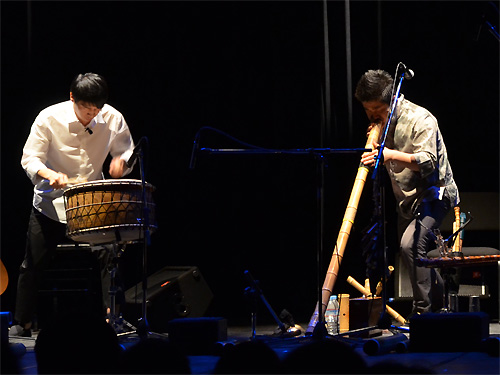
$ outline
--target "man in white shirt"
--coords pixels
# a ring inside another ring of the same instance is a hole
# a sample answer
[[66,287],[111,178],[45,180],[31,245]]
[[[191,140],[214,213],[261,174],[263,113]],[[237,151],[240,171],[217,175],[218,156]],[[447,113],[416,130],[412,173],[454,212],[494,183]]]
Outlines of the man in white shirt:
[[21,165],[34,185],[33,207],[29,223],[25,257],[20,269],[18,284],[15,318],[19,325],[11,327],[10,336],[31,336],[31,324],[35,313],[38,288],[41,274],[58,244],[69,242],[66,236],[66,221],[63,192],[69,181],[85,182],[103,178],[103,165],[109,153],[113,157],[108,171],[112,178],[119,178],[129,173],[126,163],[133,153],[134,143],[126,122],[121,113],[109,105],[105,104],[108,98],[108,87],[103,77],[93,73],[79,74],[73,81],[70,88],[70,100],[50,106],[40,112],[34,122],[23,150]]

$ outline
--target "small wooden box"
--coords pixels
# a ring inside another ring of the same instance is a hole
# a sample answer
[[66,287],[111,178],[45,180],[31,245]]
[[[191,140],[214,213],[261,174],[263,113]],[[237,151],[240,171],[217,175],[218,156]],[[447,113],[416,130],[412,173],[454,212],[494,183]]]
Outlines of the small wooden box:
[[377,297],[373,298],[355,298],[349,300],[349,329],[353,330],[365,328],[377,325],[382,311],[382,301],[381,297]]

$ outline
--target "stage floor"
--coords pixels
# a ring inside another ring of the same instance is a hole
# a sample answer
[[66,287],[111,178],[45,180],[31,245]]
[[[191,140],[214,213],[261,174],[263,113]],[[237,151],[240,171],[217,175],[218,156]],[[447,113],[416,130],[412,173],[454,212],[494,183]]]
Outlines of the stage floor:
[[[368,366],[387,361],[409,365],[424,366],[437,374],[499,374],[499,357],[495,357],[483,352],[446,352],[445,350],[437,352],[416,352],[408,351],[401,353],[393,351],[386,354],[374,355],[368,355],[363,351],[363,346],[367,339],[355,339],[358,341],[348,341],[362,357]],[[256,338],[266,342],[278,355],[283,360],[292,350],[311,341],[312,337],[303,335],[291,338],[276,337],[271,335],[276,331],[276,326],[256,326]],[[37,367],[34,350],[37,335],[35,331],[32,338],[9,338],[10,345],[14,348],[20,359],[22,374],[37,374]],[[189,360],[192,374],[212,374],[220,355],[212,355],[218,351],[214,351],[206,355],[190,355]],[[237,343],[250,340],[252,336],[252,326],[246,327],[228,327],[228,342]],[[122,346],[127,347],[140,340],[136,335],[132,334],[120,339]],[[489,329],[490,337],[500,337],[500,323],[490,323]],[[68,335],[68,340],[78,340],[78,334]],[[218,344],[219,352],[226,349]],[[332,364],[332,373],[336,373],[334,364]],[[301,327],[307,327],[307,324],[300,324]],[[389,331],[383,331],[384,336]],[[323,360],[328,361],[329,357]],[[404,334],[409,336],[409,332]]]

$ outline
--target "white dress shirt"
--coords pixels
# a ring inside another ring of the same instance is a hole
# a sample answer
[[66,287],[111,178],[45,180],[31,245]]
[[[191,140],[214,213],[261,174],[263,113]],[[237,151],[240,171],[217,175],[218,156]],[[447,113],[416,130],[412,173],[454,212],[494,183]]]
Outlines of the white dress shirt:
[[[91,132],[87,131],[76,116],[73,102],[69,100],[51,106],[41,111],[33,123],[30,133],[23,150],[21,165],[34,185],[34,191],[33,204],[35,208],[53,220],[66,224],[66,219],[63,196],[64,189],[54,189],[49,185],[49,181],[40,177],[37,173],[40,169],[49,168],[57,172],[65,173],[70,178],[76,178],[83,181],[90,181],[103,179],[102,168],[108,154],[127,161],[133,153],[134,145],[129,129],[122,114],[106,103],[98,114],[87,127]],[[126,169],[124,175],[129,173],[131,169]]]

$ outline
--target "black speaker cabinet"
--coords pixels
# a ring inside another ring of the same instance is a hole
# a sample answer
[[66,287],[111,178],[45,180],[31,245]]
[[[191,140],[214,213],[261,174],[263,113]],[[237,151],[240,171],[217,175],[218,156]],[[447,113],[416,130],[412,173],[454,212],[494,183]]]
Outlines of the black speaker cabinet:
[[410,319],[410,350],[420,352],[451,352],[480,351],[483,340],[489,338],[489,317],[486,313],[480,312],[473,313],[445,313],[441,314],[431,313],[417,315]]
[[[168,322],[174,318],[197,317],[202,317],[206,312],[213,298],[213,294],[198,268],[194,266],[174,266],[161,269],[147,278],[146,307],[147,320],[152,331],[160,333],[167,332]],[[124,318],[133,325],[142,317],[143,288],[142,282],[124,292],[126,305],[122,309]]]

